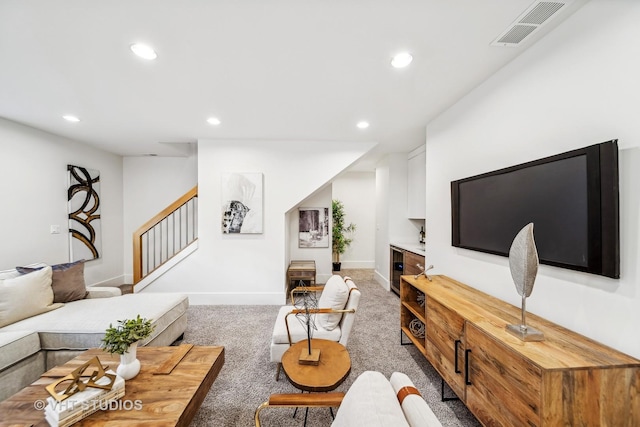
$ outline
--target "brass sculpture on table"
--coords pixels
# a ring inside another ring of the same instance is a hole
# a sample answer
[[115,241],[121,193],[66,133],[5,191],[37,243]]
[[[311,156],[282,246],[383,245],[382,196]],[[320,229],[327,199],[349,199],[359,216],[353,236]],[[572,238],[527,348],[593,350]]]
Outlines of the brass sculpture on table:
[[[46,389],[49,393],[56,401],[61,402],[79,392],[83,391],[88,387],[98,388],[106,390],[111,390],[116,378],[116,374],[109,374],[104,371],[109,367],[103,367],[97,355],[73,371],[68,375],[47,386]],[[69,383],[61,394],[56,390],[58,385],[69,382]],[[102,385],[97,383],[102,377],[106,377],[110,379],[109,383]],[[89,375],[82,375],[90,366],[96,369]],[[84,382],[82,377],[88,377]]]
[[434,268],[433,264],[425,268],[420,264],[419,263],[415,265],[421,270],[421,272],[415,275],[414,278],[414,279],[418,279],[421,275],[424,275],[427,280],[432,281],[432,279],[426,272]]
[[509,253],[509,264],[512,277],[518,293],[522,298],[521,325],[507,325],[506,330],[523,341],[540,341],[544,340],[544,336],[542,332],[532,327],[526,325],[526,298],[529,297],[533,289],[537,273],[539,262],[538,256],[533,234],[533,223],[529,223],[519,231],[512,243]]

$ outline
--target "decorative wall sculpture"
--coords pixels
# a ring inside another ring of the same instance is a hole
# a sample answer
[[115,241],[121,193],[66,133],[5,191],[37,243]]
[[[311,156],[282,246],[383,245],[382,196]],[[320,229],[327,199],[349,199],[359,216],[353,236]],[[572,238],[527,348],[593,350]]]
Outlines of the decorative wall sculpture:
[[299,239],[298,243],[300,248],[329,248],[329,208],[299,208]]
[[222,232],[225,234],[237,233],[246,234],[259,234],[263,232],[263,177],[262,173],[226,173],[222,175]]
[[70,261],[77,261],[82,259],[89,260],[99,258],[101,253],[101,227],[100,204],[100,171],[87,169],[79,166],[68,165],[68,209],[70,244]]

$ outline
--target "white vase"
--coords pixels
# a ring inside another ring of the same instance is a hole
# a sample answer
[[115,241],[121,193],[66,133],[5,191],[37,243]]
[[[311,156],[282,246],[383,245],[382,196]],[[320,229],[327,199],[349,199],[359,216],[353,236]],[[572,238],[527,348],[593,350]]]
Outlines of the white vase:
[[134,378],[138,374],[140,370],[140,361],[136,358],[138,342],[131,344],[127,352],[126,352],[120,356],[120,363],[116,371],[117,374],[126,380]]

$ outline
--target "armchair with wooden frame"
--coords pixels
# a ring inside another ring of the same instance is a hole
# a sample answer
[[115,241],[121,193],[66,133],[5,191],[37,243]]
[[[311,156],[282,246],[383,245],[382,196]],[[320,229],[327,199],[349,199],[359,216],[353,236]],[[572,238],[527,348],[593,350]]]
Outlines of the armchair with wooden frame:
[[[348,277],[343,278],[338,275],[333,275],[324,286],[307,286],[295,288],[291,291],[291,298],[292,304],[297,293],[304,292],[321,292],[318,302],[318,308],[309,311],[314,317],[313,322],[316,328],[313,332],[313,338],[324,339],[338,342],[346,347],[355,318],[361,294],[354,282]],[[274,327],[270,348],[270,360],[277,363],[276,379],[279,379],[282,356],[291,345],[308,338],[307,331],[305,327],[295,319],[295,315],[303,311],[292,305],[287,305],[280,308]]]
[[255,426],[261,427],[260,413],[267,408],[317,408],[322,407],[339,408],[330,427],[350,427],[354,426],[383,427],[391,426],[398,427],[442,427],[442,425],[420,393],[408,376],[400,372],[394,372],[388,380],[382,373],[373,371],[365,371],[359,375],[346,392],[278,394],[272,395],[256,409],[254,416]]

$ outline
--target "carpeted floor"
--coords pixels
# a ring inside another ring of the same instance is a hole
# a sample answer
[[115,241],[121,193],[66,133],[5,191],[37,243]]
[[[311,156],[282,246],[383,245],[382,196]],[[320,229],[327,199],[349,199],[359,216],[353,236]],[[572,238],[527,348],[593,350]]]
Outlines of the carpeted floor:
[[[188,325],[184,341],[198,345],[225,345],[226,359],[225,364],[191,424],[196,427],[254,426],[254,410],[273,393],[299,393],[282,374],[279,381],[275,380],[276,364],[269,362],[269,345],[272,330],[279,306],[235,306],[191,306],[188,311]],[[338,390],[347,391],[349,386],[362,371],[371,370],[381,371],[387,378],[395,371],[404,372],[411,378],[436,415],[444,426],[476,426],[480,425],[460,401],[442,402],[440,398],[440,377],[419,352],[411,345],[400,345],[399,318],[399,298],[394,294],[386,291],[374,281],[372,270],[343,270],[340,274],[351,276],[362,291],[362,295],[354,327],[347,347],[352,361],[351,374]],[[303,426],[304,411],[299,411],[295,420],[291,409],[269,409],[261,412],[261,419],[265,427]],[[309,409],[307,427],[330,426],[332,420],[329,410],[321,409]],[[446,396],[452,395],[451,389],[445,387]]]

